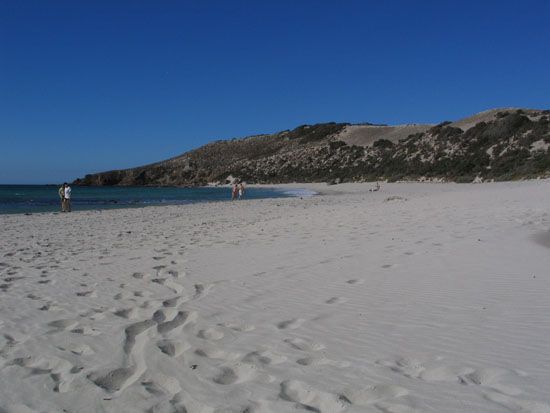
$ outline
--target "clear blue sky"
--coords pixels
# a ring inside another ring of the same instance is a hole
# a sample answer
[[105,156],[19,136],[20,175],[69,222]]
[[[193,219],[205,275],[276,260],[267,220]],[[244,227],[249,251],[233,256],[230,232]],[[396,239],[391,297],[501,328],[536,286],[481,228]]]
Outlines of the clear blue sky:
[[550,3],[546,1],[474,1],[460,0],[384,1],[350,0],[198,1],[0,0],[0,183],[56,183],[92,172],[136,166],[174,156],[210,141],[292,128],[301,124],[331,121],[391,123],[436,122],[463,117],[488,108],[508,106],[550,108]]

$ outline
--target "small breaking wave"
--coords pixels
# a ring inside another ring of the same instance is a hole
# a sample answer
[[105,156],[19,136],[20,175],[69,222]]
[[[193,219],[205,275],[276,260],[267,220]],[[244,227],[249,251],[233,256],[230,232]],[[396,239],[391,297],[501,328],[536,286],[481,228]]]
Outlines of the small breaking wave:
[[283,193],[288,196],[297,197],[311,197],[319,194],[318,193],[318,192],[312,190],[306,189],[290,189],[288,190],[283,190]]

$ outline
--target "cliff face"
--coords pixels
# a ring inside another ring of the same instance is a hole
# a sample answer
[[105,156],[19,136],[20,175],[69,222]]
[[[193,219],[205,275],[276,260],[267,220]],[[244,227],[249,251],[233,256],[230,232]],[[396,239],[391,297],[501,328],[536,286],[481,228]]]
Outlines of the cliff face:
[[214,182],[225,183],[230,176],[253,183],[315,182],[414,179],[423,178],[467,182],[477,179],[509,180],[550,175],[550,111],[504,109],[485,112],[454,123],[446,122],[439,125],[411,125],[392,127],[381,125],[354,125],[333,123],[304,126],[272,135],[262,135],[234,140],[213,142],[174,158],[142,167],[91,174],[74,182],[81,185],[203,185]]

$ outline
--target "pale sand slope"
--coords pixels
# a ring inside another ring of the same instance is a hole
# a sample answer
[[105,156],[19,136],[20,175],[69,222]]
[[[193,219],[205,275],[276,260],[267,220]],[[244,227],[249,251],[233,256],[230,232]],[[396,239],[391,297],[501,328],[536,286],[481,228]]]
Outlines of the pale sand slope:
[[410,124],[408,125],[382,126],[372,125],[347,125],[340,133],[336,135],[335,139],[343,141],[348,145],[355,145],[368,147],[373,145],[376,140],[383,139],[387,139],[396,144],[399,140],[404,139],[413,134],[425,132],[435,125],[425,124]]
[[431,184],[387,184],[377,194],[366,191],[371,185],[312,186],[340,194],[308,198],[248,201],[79,213],[0,216],[0,411],[5,412],[173,412],[550,412],[550,254],[548,231],[550,227],[550,180],[529,182],[473,185]]

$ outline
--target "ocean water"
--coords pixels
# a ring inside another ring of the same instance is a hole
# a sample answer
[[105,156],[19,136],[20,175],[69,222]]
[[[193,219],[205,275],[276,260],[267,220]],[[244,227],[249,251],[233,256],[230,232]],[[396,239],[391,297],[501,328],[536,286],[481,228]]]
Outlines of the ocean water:
[[[72,186],[72,211],[99,209],[141,207],[151,205],[183,204],[212,201],[229,201],[231,197],[231,189],[226,187],[188,188],[164,187],[85,187]],[[54,185],[0,185],[0,214],[17,213],[55,212],[60,210],[60,201],[58,195],[58,187]],[[245,199],[273,198],[299,196],[309,196],[314,194],[310,191],[292,190],[286,191],[281,189],[267,188],[246,188]]]

